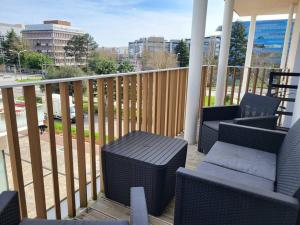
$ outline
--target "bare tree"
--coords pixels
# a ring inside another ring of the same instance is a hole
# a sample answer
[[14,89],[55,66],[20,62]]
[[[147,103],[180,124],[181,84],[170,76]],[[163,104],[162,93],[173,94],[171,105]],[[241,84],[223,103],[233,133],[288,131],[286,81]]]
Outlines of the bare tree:
[[159,69],[172,68],[177,67],[177,62],[176,55],[163,51],[158,51],[152,52],[148,51],[144,51],[143,53],[142,60],[143,69],[145,70],[150,69]]

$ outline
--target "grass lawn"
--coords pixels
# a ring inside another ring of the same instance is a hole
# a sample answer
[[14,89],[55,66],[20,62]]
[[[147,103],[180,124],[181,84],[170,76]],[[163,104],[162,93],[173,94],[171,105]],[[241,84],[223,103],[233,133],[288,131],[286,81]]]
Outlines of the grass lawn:
[[[62,123],[61,121],[56,120],[54,123],[55,132],[58,134],[61,134],[63,132],[63,128]],[[76,129],[75,127],[71,127],[71,134],[73,138],[76,138]],[[84,132],[84,137],[87,138],[89,137],[89,130],[85,129]],[[100,133],[96,132],[95,133],[96,144],[99,140],[99,134]],[[108,137],[106,134],[106,142],[108,141]]]
[[30,76],[30,77],[23,79],[16,79],[16,82],[33,82],[42,80],[42,77],[40,76]]

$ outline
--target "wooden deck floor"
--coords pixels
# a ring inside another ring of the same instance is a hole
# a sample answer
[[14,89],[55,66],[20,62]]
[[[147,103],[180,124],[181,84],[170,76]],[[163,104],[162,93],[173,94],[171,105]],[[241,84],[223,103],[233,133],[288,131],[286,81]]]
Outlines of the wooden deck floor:
[[[101,220],[122,219],[129,220],[130,214],[130,208],[123,205],[119,203],[112,201],[108,199],[102,194],[98,198],[98,200],[94,202],[90,203],[89,207],[80,213],[80,215],[75,219],[84,220]],[[155,217],[150,215],[150,223],[153,225],[168,225],[173,224],[174,208],[174,198],[168,206],[163,214],[159,217]],[[186,167],[189,168],[194,169],[198,163],[202,160],[203,155],[197,151],[197,145],[189,145],[188,150],[187,156]]]

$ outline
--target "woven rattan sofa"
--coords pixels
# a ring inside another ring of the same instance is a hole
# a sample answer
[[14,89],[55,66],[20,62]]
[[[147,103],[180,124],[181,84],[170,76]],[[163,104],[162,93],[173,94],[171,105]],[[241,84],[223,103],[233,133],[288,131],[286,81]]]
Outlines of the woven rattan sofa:
[[3,192],[0,196],[0,224],[3,225],[130,225],[149,225],[148,215],[147,210],[145,197],[144,193],[144,189],[140,187],[132,187],[131,190],[131,212],[130,223],[127,221],[116,220],[106,221],[70,220],[54,220],[32,219],[26,219],[20,220],[19,205],[18,200],[18,196],[17,192]]
[[261,96],[249,93],[246,93],[242,99],[240,105],[223,106],[211,107],[203,107],[201,110],[201,115],[199,133],[199,139],[198,150],[203,153],[207,154],[208,152],[217,140],[218,136],[219,127],[219,123],[222,122],[232,123],[256,127],[264,128],[269,129],[273,129],[276,127],[277,117],[275,114],[280,103],[280,99],[267,96]]
[[298,218],[300,193],[300,120],[287,132],[277,131],[232,124],[220,123],[219,136],[218,140],[195,171],[183,168],[177,169],[175,212],[174,225],[270,225],[295,225],[300,223]]

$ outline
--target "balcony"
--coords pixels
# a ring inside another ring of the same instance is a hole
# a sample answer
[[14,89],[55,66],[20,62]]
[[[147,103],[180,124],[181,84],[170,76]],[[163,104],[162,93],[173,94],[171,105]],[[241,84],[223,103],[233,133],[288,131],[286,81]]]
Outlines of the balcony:
[[[188,68],[177,68],[163,70],[147,71],[135,73],[89,76],[79,78],[39,81],[35,83],[22,83],[11,85],[1,86],[6,132],[1,138],[1,143],[8,141],[7,146],[3,146],[7,165],[9,187],[19,191],[21,213],[23,217],[36,217],[52,219],[58,218],[73,217],[77,219],[123,219],[128,217],[129,208],[107,199],[103,194],[100,152],[102,146],[134,130],[140,130],[171,137],[183,138],[183,134],[187,88]],[[224,104],[238,104],[240,99],[244,68],[240,67],[228,67],[227,71]],[[217,70],[216,66],[203,66],[200,93],[202,97],[198,107],[213,105],[215,101],[215,94]],[[261,95],[266,95],[269,72],[275,69],[261,68],[248,68],[247,85],[247,91]],[[56,121],[53,114],[53,85],[59,85],[62,117],[62,128],[59,133],[56,129]],[[202,153],[198,152],[196,145],[189,145],[186,167],[193,169],[201,161]],[[173,220],[174,200],[163,215],[158,218],[151,216],[151,224],[170,224]],[[48,114],[47,122],[48,128],[44,134],[40,135],[38,126],[42,119],[43,110]],[[70,92],[73,96],[76,116],[76,124],[71,124],[70,111]],[[18,94],[23,91],[24,103],[16,102],[14,93]],[[84,119],[83,102],[86,98],[88,103],[88,112]],[[44,107],[36,103],[37,95],[43,99]],[[21,113],[27,117],[20,121]],[[39,91],[42,85],[44,92]]]

